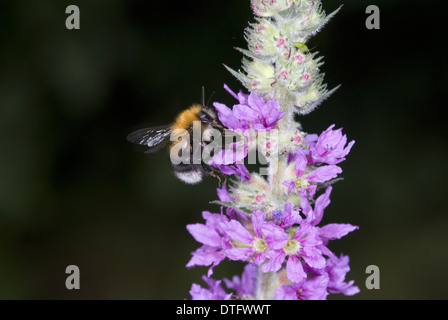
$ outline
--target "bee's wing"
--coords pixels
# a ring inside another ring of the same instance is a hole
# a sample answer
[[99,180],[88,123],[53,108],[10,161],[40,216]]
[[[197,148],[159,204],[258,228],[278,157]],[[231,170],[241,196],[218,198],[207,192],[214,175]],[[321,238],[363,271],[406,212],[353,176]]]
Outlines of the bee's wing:
[[165,125],[167,126],[154,127],[142,129],[136,131],[131,133],[127,136],[127,140],[133,143],[143,145],[151,148],[144,152],[146,153],[152,153],[157,151],[161,148],[166,144],[171,133],[171,125]]

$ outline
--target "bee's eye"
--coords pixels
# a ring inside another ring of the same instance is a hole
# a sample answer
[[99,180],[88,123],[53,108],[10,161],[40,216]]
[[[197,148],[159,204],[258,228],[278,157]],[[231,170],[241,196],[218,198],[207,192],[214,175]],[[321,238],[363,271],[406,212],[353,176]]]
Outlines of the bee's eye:
[[207,114],[203,112],[202,111],[199,115],[199,117],[201,120],[202,121],[207,121],[209,118]]

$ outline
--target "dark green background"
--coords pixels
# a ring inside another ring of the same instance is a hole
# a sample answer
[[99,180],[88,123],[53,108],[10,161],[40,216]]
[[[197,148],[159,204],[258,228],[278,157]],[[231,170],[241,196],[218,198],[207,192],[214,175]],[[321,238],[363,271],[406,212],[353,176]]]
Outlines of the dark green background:
[[[246,47],[242,32],[252,18],[248,0],[219,1],[201,0],[186,2],[129,0],[101,1],[59,1],[0,0],[0,299],[188,299],[191,282],[202,283],[201,276],[208,268],[185,269],[191,252],[199,246],[185,229],[185,224],[201,222],[201,210],[219,210],[208,202],[216,199],[216,180],[208,179],[198,186],[186,186],[172,175],[167,153],[145,156],[125,141],[125,136],[132,130],[149,125],[168,123],[183,108],[193,102],[200,102],[202,84],[215,101],[231,104],[235,100],[222,89],[224,82],[236,91],[241,87],[223,67],[222,62],[238,70],[242,56],[233,47]],[[350,255],[352,271],[348,275],[362,290],[357,299],[444,299],[448,298],[447,215],[447,196],[443,189],[447,179],[446,91],[446,59],[442,29],[446,13],[440,3],[404,0],[370,1],[346,1],[341,12],[308,45],[324,55],[326,80],[330,88],[342,83],[341,88],[317,110],[301,119],[305,131],[319,133],[334,123],[356,142],[343,167],[345,180],[336,185],[324,221],[358,224],[359,230],[331,244],[332,250]],[[81,272],[81,289],[70,291],[65,288],[65,268],[71,264],[79,265]],[[381,10],[381,30],[365,29],[365,7],[376,3]],[[65,29],[65,7],[70,4],[78,5],[81,12],[81,30]],[[380,290],[366,290],[367,265],[379,265],[381,286]],[[216,277],[230,277],[241,270],[243,263],[225,262],[215,269]],[[331,12],[344,2],[323,0],[325,11]],[[345,298],[336,294],[330,298]]]

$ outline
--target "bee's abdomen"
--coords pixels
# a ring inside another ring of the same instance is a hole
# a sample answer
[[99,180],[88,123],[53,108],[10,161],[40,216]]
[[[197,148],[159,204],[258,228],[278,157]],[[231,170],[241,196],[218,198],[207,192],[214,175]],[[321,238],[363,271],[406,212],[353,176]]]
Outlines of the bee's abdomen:
[[176,177],[188,184],[196,184],[202,181],[204,170],[204,169],[202,164],[185,164],[179,163],[181,164],[173,164],[173,171]]

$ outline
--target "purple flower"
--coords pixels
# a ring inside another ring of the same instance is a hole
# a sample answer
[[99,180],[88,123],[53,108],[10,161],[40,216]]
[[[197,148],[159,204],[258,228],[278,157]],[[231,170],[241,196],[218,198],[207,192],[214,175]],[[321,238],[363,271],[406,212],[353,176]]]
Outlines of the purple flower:
[[254,92],[252,92],[248,95],[244,94],[240,91],[238,95],[233,92],[226,84],[224,88],[239,101],[239,104],[233,106],[233,110],[223,104],[216,102],[213,104],[218,113],[218,117],[222,124],[226,127],[233,130],[239,129],[244,130],[252,129],[256,131],[261,130],[270,130],[276,127],[277,122],[284,117],[284,113],[280,111],[280,106],[278,102],[273,99],[266,101]]
[[200,285],[193,283],[190,292],[191,297],[192,295],[192,300],[230,300],[232,296],[232,293],[227,294],[221,286],[221,280],[214,280],[208,277],[202,276],[203,280],[209,285],[209,289],[202,288]]
[[294,170],[297,179],[289,179],[283,182],[283,185],[287,187],[289,191],[296,189],[300,191],[303,190],[307,191],[309,196],[313,196],[315,193],[317,187],[316,183],[322,183],[337,177],[338,174],[342,172],[341,168],[335,165],[330,165],[322,166],[318,167],[311,171],[312,172],[307,173],[308,161],[308,156],[309,152],[306,150],[298,149],[295,154],[295,163]]
[[354,226],[350,224],[346,224],[332,223],[319,228],[320,232],[320,237],[324,240],[332,240],[339,239],[343,237],[349,233],[359,228],[358,226]]
[[223,174],[230,175],[235,175],[233,174],[240,176],[241,182],[245,181],[249,181],[251,178],[250,173],[244,164],[228,165],[224,165],[211,163],[212,166],[220,170]]
[[339,163],[345,160],[345,156],[349,153],[355,141],[351,141],[345,148],[347,141],[347,136],[342,134],[342,129],[332,130],[335,125],[333,124],[326,130],[321,134],[315,143],[310,144],[310,162],[315,163],[319,162],[326,163],[332,165]]
[[[330,185],[324,193],[317,198],[315,204],[314,209],[310,206],[309,201],[307,196],[303,196],[300,202],[303,214],[306,216],[306,220],[310,225],[315,226],[321,222],[323,216],[323,212],[325,208],[329,205],[330,201],[330,196],[332,189]],[[354,226],[349,224],[342,224],[332,223],[319,228],[319,233],[322,240],[326,241],[330,240],[339,239],[351,232],[359,228],[358,226]]]
[[293,204],[289,202],[285,204],[285,206],[284,211],[278,210],[272,212],[272,214],[276,220],[279,225],[280,226],[284,228],[292,226],[292,225],[300,223],[303,219],[300,215],[300,211],[298,210],[294,210],[294,204]]
[[197,242],[198,241],[203,245],[192,253],[192,257],[186,266],[188,267],[199,266],[210,266],[208,273],[209,278],[212,275],[214,267],[220,263],[225,257],[223,250],[231,247],[229,239],[221,228],[220,224],[228,221],[228,218],[223,215],[210,213],[211,212],[203,212],[203,218],[206,220],[206,224],[193,224],[187,225],[187,229]]
[[250,180],[250,173],[246,168],[244,164],[244,160],[247,156],[250,150],[255,149],[256,145],[256,137],[253,132],[247,130],[243,132],[239,131],[238,133],[242,139],[238,141],[229,144],[223,149],[216,153],[208,163],[209,165],[217,168],[223,173],[227,175],[231,175],[236,174],[240,176],[242,181],[246,181]]
[[[281,269],[284,260],[288,257],[286,264],[287,275],[289,280],[292,282],[299,283],[307,276],[300,259],[304,260],[306,264],[313,268],[320,269],[325,268],[325,260],[319,247],[323,243],[319,236],[319,229],[303,221],[297,229],[293,236],[288,240],[283,248],[267,252],[266,257],[270,259],[268,262],[262,265],[262,272],[275,272]],[[288,235],[284,229],[283,231],[286,237],[288,237]]]
[[275,290],[274,297],[275,300],[325,300],[328,294],[327,287],[329,282],[329,278],[324,274],[322,275],[317,275],[310,279],[303,279],[301,282],[290,285],[284,285],[280,286]]
[[349,296],[359,293],[360,291],[358,287],[353,285],[354,281],[345,282],[346,274],[350,271],[349,262],[349,257],[341,254],[340,258],[333,259],[328,261],[324,271],[329,275],[328,291],[331,293],[342,293]]
[[287,236],[283,229],[271,222],[265,222],[265,213],[261,211],[254,211],[252,215],[252,222],[253,234],[246,229],[239,221],[233,220],[221,223],[221,227],[230,239],[231,238],[231,243],[238,244],[233,247],[224,251],[225,255],[232,260],[243,260],[241,261],[253,260],[258,266],[266,260],[266,253],[270,250],[277,250],[283,248],[287,241]]
[[214,155],[209,163],[210,164],[226,165],[233,164],[244,164],[243,160],[247,157],[249,150],[249,145],[251,141],[249,141],[250,136],[250,132],[247,131],[240,134],[245,138],[237,142],[231,143]]
[[332,190],[332,185],[326,188],[325,192],[318,197],[315,202],[314,210],[309,203],[308,197],[305,195],[301,197],[300,206],[305,217],[307,222],[312,225],[315,226],[320,223],[323,217],[323,213],[325,209],[330,203],[330,197]]
[[248,295],[253,294],[256,285],[257,275],[257,267],[255,264],[249,263],[244,268],[241,278],[235,275],[231,280],[223,279],[227,287],[236,291],[237,296]]
[[[307,196],[303,196],[300,202],[300,205],[302,209],[302,213],[305,215],[307,223],[313,226],[315,226],[321,222],[323,216],[323,212],[325,208],[329,205],[330,201],[330,196],[332,189],[330,185],[324,193],[317,198],[314,207],[314,209],[310,206],[309,201]],[[359,228],[358,226],[354,226],[349,224],[342,224],[332,223],[318,228],[319,236],[323,243],[318,247],[324,254],[328,256],[332,259],[336,258],[335,256],[326,246],[329,240],[339,239],[351,232]]]
[[238,100],[239,104],[233,106],[233,110],[223,104],[216,102],[213,104],[217,111],[219,119],[224,126],[238,133],[243,138],[239,141],[231,143],[214,155],[208,164],[219,169],[223,173],[227,175],[237,174],[241,177],[241,181],[249,181],[250,175],[245,166],[243,161],[247,156],[249,151],[256,147],[256,140],[252,131],[270,130],[276,127],[276,123],[285,115],[280,110],[280,106],[278,102],[272,99],[267,101],[260,97],[254,92],[247,95],[240,92],[236,95],[227,85],[223,85],[225,89]]

